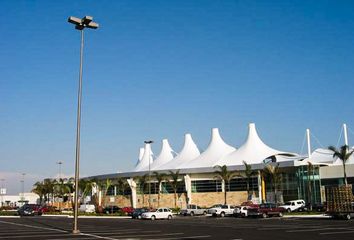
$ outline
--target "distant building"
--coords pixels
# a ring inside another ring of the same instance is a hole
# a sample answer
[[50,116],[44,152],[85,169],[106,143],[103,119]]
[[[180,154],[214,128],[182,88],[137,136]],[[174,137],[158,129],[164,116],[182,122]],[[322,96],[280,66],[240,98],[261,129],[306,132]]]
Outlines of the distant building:
[[17,195],[2,195],[1,198],[1,206],[19,206],[19,207],[27,203],[32,204],[38,204],[39,202],[39,197],[37,194],[33,193],[21,193]]

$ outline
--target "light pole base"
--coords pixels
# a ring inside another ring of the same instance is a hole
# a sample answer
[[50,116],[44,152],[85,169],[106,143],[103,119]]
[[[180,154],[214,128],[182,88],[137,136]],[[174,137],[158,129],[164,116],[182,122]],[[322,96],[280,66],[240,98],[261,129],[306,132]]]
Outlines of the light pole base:
[[80,230],[73,230],[72,234],[73,233],[75,235],[77,235],[81,233]]

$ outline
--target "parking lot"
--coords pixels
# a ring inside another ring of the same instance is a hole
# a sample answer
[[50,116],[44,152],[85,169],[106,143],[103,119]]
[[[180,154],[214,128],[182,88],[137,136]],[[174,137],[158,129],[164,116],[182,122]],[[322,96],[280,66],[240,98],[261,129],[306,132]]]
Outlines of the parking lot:
[[117,239],[158,239],[162,240],[183,239],[241,239],[245,240],[260,239],[322,239],[353,239],[354,231],[354,220],[350,221],[326,219],[271,218],[261,219],[220,218],[206,217],[177,217],[170,221],[164,220],[158,220],[154,221],[146,220],[120,219],[79,219],[79,227],[81,231],[81,235],[71,235],[72,219],[61,217],[23,217],[21,218],[0,218],[0,239],[49,239],[53,240],[68,239],[106,239],[110,240]]

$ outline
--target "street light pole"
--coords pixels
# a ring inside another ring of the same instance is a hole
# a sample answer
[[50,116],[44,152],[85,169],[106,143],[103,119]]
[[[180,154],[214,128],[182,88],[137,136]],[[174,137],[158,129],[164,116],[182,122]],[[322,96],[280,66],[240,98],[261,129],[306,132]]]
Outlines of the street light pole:
[[79,82],[78,94],[77,117],[76,141],[76,149],[75,172],[75,185],[74,208],[74,215],[73,234],[80,234],[80,231],[78,229],[78,198],[79,190],[78,192],[79,178],[79,171],[80,149],[80,136],[81,114],[81,110],[82,88],[82,79],[83,59],[84,37],[84,29],[87,28],[97,29],[99,25],[92,21],[94,19],[90,16],[86,16],[81,19],[76,17],[68,17],[68,22],[74,24],[76,29],[80,31],[81,33],[80,56]]
[[[149,156],[148,154],[149,160],[149,174],[148,172],[149,180],[148,178],[149,182],[148,180],[149,184],[149,208],[151,208],[151,167],[150,169],[151,162],[150,164],[151,160],[150,158],[151,154],[151,146],[150,146],[149,151]],[[154,142],[151,140],[147,140],[149,141],[144,141],[145,144],[149,144],[151,145]]]
[[1,188],[0,192],[1,196],[1,207],[3,207],[3,195],[5,194],[4,183],[5,179],[0,179],[1,183]]
[[61,165],[64,163],[61,161],[57,162],[56,162],[59,166],[59,173],[58,178],[60,181],[61,177]]
[[21,199],[23,204],[24,199],[25,201],[24,196],[24,176],[27,174],[25,173],[20,174],[22,175],[22,177],[20,181],[21,183],[21,190],[22,194]]

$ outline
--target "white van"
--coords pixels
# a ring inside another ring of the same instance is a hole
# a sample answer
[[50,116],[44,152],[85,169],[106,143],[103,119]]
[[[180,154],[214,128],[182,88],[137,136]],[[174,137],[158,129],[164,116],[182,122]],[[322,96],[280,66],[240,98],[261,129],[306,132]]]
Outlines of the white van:
[[285,204],[280,206],[280,207],[284,208],[287,212],[292,212],[297,210],[302,207],[305,207],[305,201],[300,199],[298,200],[294,200],[286,202]]
[[95,213],[95,205],[91,204],[82,204],[81,206],[80,204],[79,210],[80,212],[91,213]]

